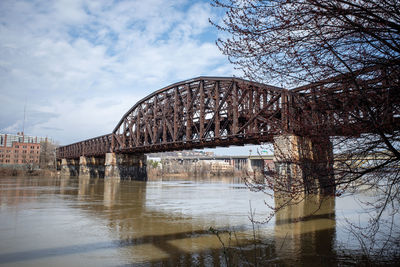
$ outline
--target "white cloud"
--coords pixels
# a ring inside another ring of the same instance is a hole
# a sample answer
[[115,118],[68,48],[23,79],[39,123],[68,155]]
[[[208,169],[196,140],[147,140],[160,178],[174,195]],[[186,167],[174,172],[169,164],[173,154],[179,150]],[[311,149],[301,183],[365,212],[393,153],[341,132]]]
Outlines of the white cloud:
[[130,95],[113,95],[106,97],[96,97],[85,99],[79,102],[68,100],[60,101],[59,105],[39,108],[42,113],[53,111],[59,115],[37,124],[31,127],[33,134],[37,134],[45,130],[53,129],[57,134],[60,139],[65,140],[66,144],[97,136],[110,133],[118,121],[127,110],[137,102],[141,98]]
[[125,112],[138,100],[154,91],[177,81],[203,75],[233,75],[233,69],[214,44],[215,30],[208,24],[208,18],[214,16],[214,11],[207,2],[183,0],[169,1],[156,0],[146,1],[92,1],[86,0],[44,1],[2,0],[0,4],[0,91],[2,95],[0,99],[0,130],[12,132],[19,130],[20,125],[17,121],[22,118],[25,98],[28,106],[26,133],[52,137],[63,144],[107,133],[111,131]]
[[18,120],[16,121],[11,125],[7,126],[6,128],[0,129],[1,132],[5,132],[6,133],[10,132],[15,133],[21,129],[22,129],[23,125],[23,124],[22,120]]

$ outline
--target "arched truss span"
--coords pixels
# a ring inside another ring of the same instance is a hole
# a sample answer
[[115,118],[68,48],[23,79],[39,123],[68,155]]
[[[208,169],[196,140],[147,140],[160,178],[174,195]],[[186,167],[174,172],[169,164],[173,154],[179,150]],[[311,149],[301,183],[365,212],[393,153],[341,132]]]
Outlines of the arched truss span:
[[115,152],[140,152],[163,151],[233,145],[238,145],[268,141],[281,129],[284,122],[284,114],[282,114],[282,98],[288,90],[235,78],[207,77],[200,77],[171,85],[157,91],[138,102],[125,114],[113,131],[113,148]]
[[212,77],[201,77],[177,83],[159,90],[146,97],[133,106],[122,118],[111,134],[98,137],[61,147],[57,151],[57,158],[79,158],[79,156],[100,156],[108,152],[129,153],[141,153],[222,146],[237,145],[266,142],[271,142],[275,135],[286,134],[315,137],[322,136],[358,136],[364,133],[376,133],[378,128],[370,121],[371,115],[379,125],[379,132],[394,134],[400,130],[400,92],[398,84],[400,75],[397,69],[387,74],[388,69],[374,68],[360,71],[357,75],[357,79],[343,75],[290,90],[280,88],[236,78]]

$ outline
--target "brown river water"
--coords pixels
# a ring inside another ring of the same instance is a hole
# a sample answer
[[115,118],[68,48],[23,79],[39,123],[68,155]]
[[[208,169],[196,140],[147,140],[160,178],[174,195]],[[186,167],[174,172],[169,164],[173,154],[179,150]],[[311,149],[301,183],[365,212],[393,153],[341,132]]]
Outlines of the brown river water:
[[101,179],[54,178],[41,177],[26,178],[7,177],[0,179],[0,266],[241,266],[252,265],[328,266],[357,264],[358,242],[346,229],[347,220],[362,221],[366,219],[356,211],[360,208],[360,202],[353,197],[319,200],[313,198],[281,211],[267,224],[252,224],[249,218],[252,213],[255,220],[264,220],[270,212],[265,203],[273,205],[275,200],[260,192],[252,192],[237,178],[160,179],[146,182],[126,181],[109,181]]

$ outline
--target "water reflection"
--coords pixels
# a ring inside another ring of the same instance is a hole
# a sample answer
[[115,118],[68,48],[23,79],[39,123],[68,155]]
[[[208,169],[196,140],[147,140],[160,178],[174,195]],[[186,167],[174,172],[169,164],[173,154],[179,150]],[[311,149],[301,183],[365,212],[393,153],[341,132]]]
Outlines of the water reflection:
[[235,184],[242,184],[244,180],[240,177],[222,176],[196,176],[188,178],[189,177],[183,176],[172,176],[170,177],[150,177],[149,176],[148,181],[153,182],[182,181],[188,181],[196,183],[216,183]]
[[115,200],[116,202],[116,197],[118,196],[120,187],[120,180],[114,179],[104,180],[104,202],[103,200],[104,206],[109,208],[113,207]]
[[92,179],[84,177],[86,178],[81,178],[79,179],[78,192],[78,196],[84,197],[91,194],[90,193],[89,191],[90,189],[90,184],[91,180]]
[[283,208],[277,211],[275,218],[275,235],[276,251],[280,258],[289,260],[289,262],[295,262],[305,264],[323,264],[335,262],[335,257],[334,248],[336,231],[335,210],[335,197],[326,197],[308,196],[300,200],[292,200],[280,195],[275,195],[275,206],[279,207],[283,205]]
[[[236,180],[226,178],[220,179],[215,177],[200,180],[182,181],[171,179],[146,182],[75,178],[48,179],[44,178],[18,178],[0,179],[0,264],[17,266],[23,263],[40,266],[51,265],[63,266],[80,265],[83,259],[88,265],[102,265],[157,264],[175,266],[226,266],[226,254],[229,258],[229,265],[242,265],[248,262],[293,265],[306,265],[337,264],[336,247],[336,202],[334,198],[309,198],[279,210],[272,224],[260,226],[262,244],[254,245],[252,226],[248,219],[249,208],[248,204],[249,198],[260,214],[264,205],[262,195],[251,192]],[[209,231],[210,226],[218,230],[227,250],[222,250],[222,245],[216,236]],[[276,196],[273,203],[277,206],[288,200],[283,196]],[[226,230],[235,230],[230,239]],[[255,203],[258,199],[259,206]]]

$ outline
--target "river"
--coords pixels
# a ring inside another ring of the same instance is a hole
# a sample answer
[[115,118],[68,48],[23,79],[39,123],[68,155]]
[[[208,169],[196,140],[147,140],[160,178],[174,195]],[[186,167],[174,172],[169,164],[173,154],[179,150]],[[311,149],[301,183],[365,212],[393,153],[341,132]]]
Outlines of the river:
[[260,192],[252,192],[237,178],[160,179],[146,182],[126,181],[109,181],[101,179],[54,178],[41,177],[0,177],[0,266],[161,266],[233,266],[256,262],[260,264],[317,266],[355,264],[360,251],[358,242],[347,229],[348,222],[364,222],[368,218],[359,213],[360,201],[351,196],[342,198],[310,199],[280,211],[268,224],[252,224],[249,219],[264,220],[270,212],[264,202],[273,206],[275,200]]

